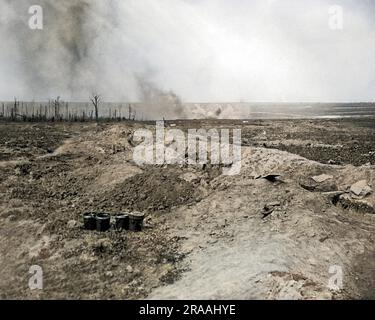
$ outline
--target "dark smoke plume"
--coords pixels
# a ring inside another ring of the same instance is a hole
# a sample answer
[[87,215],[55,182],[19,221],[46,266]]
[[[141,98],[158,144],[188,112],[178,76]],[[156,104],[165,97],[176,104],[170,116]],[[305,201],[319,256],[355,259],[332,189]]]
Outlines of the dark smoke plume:
[[[237,1],[211,0],[200,1],[190,0],[0,0],[0,99],[12,100],[14,96],[24,100],[44,100],[61,96],[65,100],[78,100],[87,101],[92,92],[99,92],[106,101],[150,101],[143,89],[150,83],[162,96],[155,100],[167,101],[165,93],[173,91],[184,101],[202,103],[206,102],[273,101],[277,102],[370,101],[374,99],[375,67],[374,61],[375,51],[375,26],[374,1],[360,0],[338,0],[334,3],[342,6],[345,13],[344,29],[340,31],[331,30],[328,25],[331,0],[285,0],[281,1],[267,0]],[[44,29],[36,31],[28,28],[29,15],[28,10],[31,5],[41,5],[44,10]],[[223,109],[219,117],[226,116],[228,108]],[[200,110],[197,106],[194,116]]]
[[[35,97],[45,97],[51,94],[58,94],[62,93],[74,96],[87,84],[87,80],[94,85],[91,73],[93,61],[90,52],[99,30],[93,28],[94,24],[90,23],[94,16],[94,9],[90,1],[82,0],[61,0],[57,1],[39,0],[38,5],[42,6],[44,15],[44,29],[39,31],[32,30],[27,27],[28,19],[28,8],[36,1],[24,0],[11,1],[6,0],[6,5],[10,7],[14,12],[15,19],[5,26],[7,32],[11,34],[18,48],[19,59],[21,63],[19,67],[24,81],[29,88],[29,92]],[[100,65],[100,60],[94,62]],[[59,89],[63,92],[57,93]]]

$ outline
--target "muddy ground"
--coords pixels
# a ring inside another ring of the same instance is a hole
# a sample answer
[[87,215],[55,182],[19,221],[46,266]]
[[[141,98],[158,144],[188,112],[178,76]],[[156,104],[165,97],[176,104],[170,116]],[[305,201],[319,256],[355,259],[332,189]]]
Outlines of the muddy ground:
[[[222,176],[220,166],[137,166],[132,159],[133,143],[130,138],[135,129],[153,126],[145,123],[60,123],[50,124],[0,123],[0,293],[2,299],[90,299],[199,298],[312,299],[375,298],[375,250],[374,241],[375,219],[375,197],[372,193],[359,197],[350,193],[350,187],[358,181],[366,180],[370,188],[375,187],[375,120],[311,120],[229,121],[217,120],[172,122],[179,128],[242,128],[242,168],[239,176]],[[139,233],[110,231],[104,234],[82,230],[81,214],[90,211],[114,213],[134,210],[146,212],[145,229]],[[43,290],[30,290],[28,286],[30,265],[41,265],[44,275]],[[328,288],[331,266],[340,266],[343,271],[343,288],[335,290]],[[271,173],[281,174],[281,182],[272,182],[258,178]],[[330,175],[329,179],[320,183],[311,181],[311,177],[322,174]],[[264,218],[264,207],[271,208],[271,213]]]

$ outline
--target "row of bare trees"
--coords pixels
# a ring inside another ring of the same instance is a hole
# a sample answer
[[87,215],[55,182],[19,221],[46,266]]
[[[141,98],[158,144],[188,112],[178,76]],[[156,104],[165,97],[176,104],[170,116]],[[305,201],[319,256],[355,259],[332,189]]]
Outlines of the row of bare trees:
[[110,107],[108,116],[100,115],[100,106],[102,99],[99,94],[93,94],[90,98],[93,108],[92,110],[71,110],[68,103],[62,101],[60,97],[49,101],[48,104],[42,105],[43,104],[35,105],[35,103],[30,104],[20,101],[15,98],[13,103],[9,104],[2,103],[0,110],[0,119],[14,121],[94,121],[98,122],[102,120],[106,121],[110,120],[114,121],[127,120],[136,120],[136,110],[129,103],[127,107],[127,112],[121,113],[122,107],[112,110]]

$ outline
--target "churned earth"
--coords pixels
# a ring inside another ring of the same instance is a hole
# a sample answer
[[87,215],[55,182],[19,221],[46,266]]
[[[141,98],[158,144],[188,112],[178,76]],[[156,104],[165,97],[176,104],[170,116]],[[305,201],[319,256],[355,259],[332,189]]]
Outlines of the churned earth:
[[[167,122],[167,128],[242,128],[242,158],[240,175],[224,176],[220,166],[157,165],[139,166],[133,161],[133,132],[138,128],[155,128],[152,123],[131,122],[109,123],[0,123],[0,293],[2,299],[54,299],[58,298],[77,299],[167,299],[171,298],[208,299],[312,299],[375,298],[375,249],[374,240],[375,218],[375,196],[372,191],[375,180],[375,120],[266,120],[242,121],[208,120]],[[103,233],[82,230],[82,213],[89,211],[115,213],[133,210],[146,212],[145,227],[141,233],[111,231]],[[43,290],[30,290],[28,284],[32,264],[43,268]],[[342,283],[332,287],[332,279],[342,270]],[[281,175],[274,182],[263,178],[269,174]]]

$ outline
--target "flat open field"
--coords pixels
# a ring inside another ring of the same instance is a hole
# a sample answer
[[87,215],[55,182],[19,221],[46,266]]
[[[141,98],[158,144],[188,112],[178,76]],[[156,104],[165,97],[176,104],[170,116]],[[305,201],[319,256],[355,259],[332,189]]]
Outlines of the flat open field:
[[[138,128],[155,128],[152,123],[133,122],[91,123],[26,123],[0,122],[0,298],[81,299],[115,298],[122,299],[157,298],[236,299],[310,299],[375,298],[375,195],[371,191],[357,195],[350,190],[353,184],[366,179],[368,189],[375,188],[375,118],[334,120],[252,120],[246,121],[218,120],[174,121],[174,128],[215,128],[242,128],[242,167],[239,176],[224,176],[219,166],[136,165],[132,159],[133,151],[132,133]],[[82,227],[82,214],[89,211],[114,213],[134,210],[146,212],[145,229],[139,233],[110,231],[103,233],[85,231]],[[36,264],[43,268],[44,290],[29,290],[29,267]],[[342,267],[344,286],[336,291],[329,287],[331,266]],[[281,181],[273,182],[260,178],[268,174],[279,174]],[[311,178],[327,174],[324,181],[317,182]],[[271,208],[269,215],[264,216],[264,207]]]

